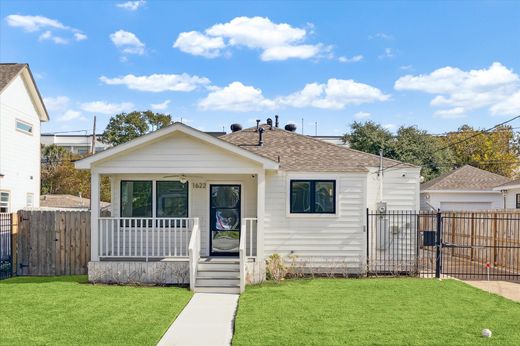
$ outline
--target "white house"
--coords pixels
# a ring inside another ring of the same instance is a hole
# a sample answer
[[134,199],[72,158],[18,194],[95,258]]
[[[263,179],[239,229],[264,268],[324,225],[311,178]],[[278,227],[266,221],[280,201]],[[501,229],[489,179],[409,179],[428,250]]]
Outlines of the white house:
[[48,114],[30,70],[28,64],[12,64],[0,63],[0,212],[13,212],[26,207],[38,207],[40,196],[40,123],[49,120]]
[[[92,218],[91,261],[89,265],[89,280],[94,281],[107,281],[168,283],[189,282],[192,289],[203,292],[236,292],[242,290],[246,282],[257,282],[265,276],[264,266],[266,257],[276,253],[286,257],[292,255],[308,267],[318,267],[341,262],[349,273],[363,273],[366,267],[367,236],[366,232],[367,208],[375,209],[378,201],[385,201],[389,210],[419,210],[420,168],[388,159],[381,160],[385,169],[380,186],[379,157],[267,125],[237,131],[217,138],[180,123],[170,126],[76,162],[76,168],[90,170],[92,174]],[[112,197],[112,217],[99,218],[99,183],[102,176],[110,176]]]
[[487,210],[503,208],[504,204],[502,191],[494,189],[497,186],[509,182],[509,178],[468,165],[466,165],[457,169],[440,176],[425,183],[421,184],[421,210],[428,210],[455,211]]
[[500,185],[496,186],[494,190],[501,193],[503,197],[503,209],[520,209],[520,179],[516,179]]
[[[48,146],[53,144],[64,148],[75,154],[84,155],[90,152],[92,147],[92,135],[80,134],[59,134],[45,133],[41,135],[40,141],[42,145]],[[101,141],[101,134],[96,134],[95,147],[95,152],[100,152],[106,150],[110,145],[106,144]]]

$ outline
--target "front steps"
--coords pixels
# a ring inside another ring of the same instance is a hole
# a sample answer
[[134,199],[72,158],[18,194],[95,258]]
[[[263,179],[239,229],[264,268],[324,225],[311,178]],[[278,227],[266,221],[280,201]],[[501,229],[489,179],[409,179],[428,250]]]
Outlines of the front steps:
[[197,272],[194,291],[198,293],[215,293],[240,294],[240,262],[238,258],[221,258],[209,257],[200,259],[197,266]]

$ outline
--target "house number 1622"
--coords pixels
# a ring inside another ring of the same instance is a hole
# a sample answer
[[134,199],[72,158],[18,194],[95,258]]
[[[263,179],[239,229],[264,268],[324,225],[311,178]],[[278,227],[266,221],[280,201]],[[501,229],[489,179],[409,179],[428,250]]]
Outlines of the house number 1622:
[[194,189],[205,189],[206,187],[206,183],[197,182],[193,182],[192,185]]

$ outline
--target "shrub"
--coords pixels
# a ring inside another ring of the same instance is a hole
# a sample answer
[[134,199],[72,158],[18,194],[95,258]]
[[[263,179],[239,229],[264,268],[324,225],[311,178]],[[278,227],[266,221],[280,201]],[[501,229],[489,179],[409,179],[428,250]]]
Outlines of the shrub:
[[267,280],[273,280],[279,283],[284,279],[287,273],[287,268],[284,262],[282,257],[278,254],[271,254],[266,261],[266,274]]

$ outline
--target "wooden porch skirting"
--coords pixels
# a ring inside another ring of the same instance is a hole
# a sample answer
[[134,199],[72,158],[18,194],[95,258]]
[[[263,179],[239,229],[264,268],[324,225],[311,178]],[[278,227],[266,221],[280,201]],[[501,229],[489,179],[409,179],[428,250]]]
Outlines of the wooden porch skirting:
[[88,263],[88,278],[90,282],[95,283],[128,284],[146,284],[169,285],[180,285],[189,284],[189,263],[188,259],[175,259],[173,260],[168,259],[151,262],[137,261],[106,260],[95,262],[92,261]]

